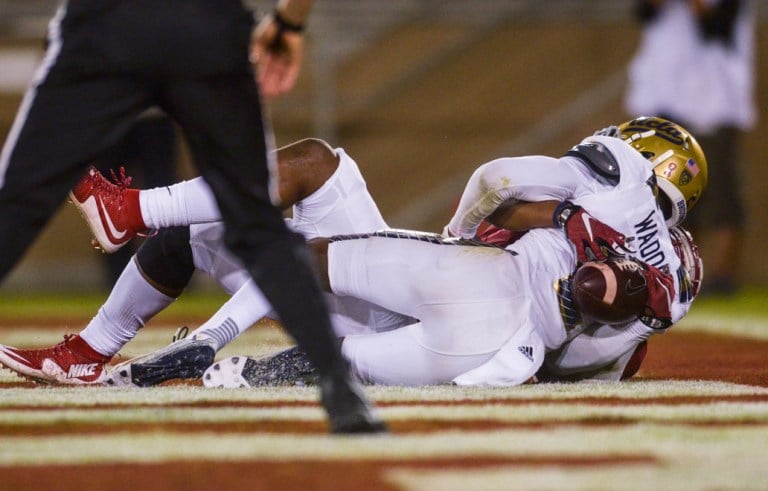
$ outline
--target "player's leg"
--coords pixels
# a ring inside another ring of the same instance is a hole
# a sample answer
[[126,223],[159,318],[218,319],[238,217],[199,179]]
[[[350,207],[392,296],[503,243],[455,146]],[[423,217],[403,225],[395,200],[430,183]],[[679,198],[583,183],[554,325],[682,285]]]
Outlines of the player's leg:
[[[138,252],[146,271],[145,276],[163,291],[188,282],[188,277],[181,281],[183,275],[177,272],[199,270],[212,276],[227,291],[235,294],[209,320],[186,336],[165,347],[119,364],[107,376],[103,383],[113,386],[131,386],[148,387],[173,379],[199,378],[205,369],[212,364],[217,351],[230,342],[272,310],[271,306],[234,256],[226,250],[222,241],[223,223],[192,225],[189,229],[178,227],[160,230],[159,236],[167,236],[169,231],[179,230],[186,233],[184,238],[175,242],[166,241],[162,243],[162,253],[148,259],[140,254],[147,249],[147,244],[157,243],[153,235]],[[121,316],[124,329],[129,328]],[[153,246],[152,251],[159,250]]]
[[[341,150],[335,151],[322,141],[309,138],[278,150],[281,170],[281,197],[290,202],[296,202],[293,221],[309,235],[321,230],[345,232],[378,228],[385,226],[376,206],[369,194],[355,162]],[[223,223],[192,225],[190,242],[196,268],[211,275],[230,293],[235,293],[212,317],[189,335],[188,339],[209,340],[216,351],[230,342],[271,311],[271,306],[252,281],[247,281],[247,275],[236,258],[223,245]],[[411,319],[351,297],[340,298],[328,294],[335,332],[340,336],[356,333],[386,330],[412,323]],[[173,366],[163,366],[159,360],[182,356],[184,350],[193,349],[188,342],[177,343],[173,347],[165,348],[127,362],[111,373],[107,382],[116,385],[151,385],[165,380],[172,375],[192,376],[192,372],[177,373]],[[141,367],[150,365],[158,374],[153,374]]]
[[444,353],[425,347],[421,341],[425,336],[423,323],[417,323],[389,332],[348,336],[343,339],[342,352],[349,362],[354,374],[362,381],[375,384],[416,386],[449,383],[457,376],[488,361],[494,355],[495,351],[486,352]]
[[79,335],[96,350],[105,355],[112,356],[128,343],[149,320],[172,303],[183,291],[191,279],[194,269],[189,241],[189,230],[185,227],[177,227],[162,230],[146,240],[126,267],[111,292],[108,298],[97,314]]
[[497,247],[466,241],[446,240],[436,234],[396,230],[370,233],[335,236],[311,241],[324,287],[338,295],[348,295],[363,299],[392,310],[410,315],[423,314],[423,305],[452,304],[489,301],[504,301],[512,292],[516,296],[521,295],[519,286],[500,273],[516,268],[510,253]]
[[[317,142],[316,156],[305,165],[297,166],[295,162],[302,162],[302,159],[286,159],[278,152],[281,187],[281,197],[288,196],[293,208],[292,228],[309,239],[321,236],[369,232],[388,228],[376,204],[368,191],[365,181],[356,162],[341,148],[333,150]],[[304,197],[291,191],[291,187],[284,183],[297,182],[305,191]],[[314,171],[314,178],[310,169],[321,169]]]
[[[342,351],[356,377],[367,384],[418,386],[448,383],[455,377],[488,361],[496,352],[478,353],[443,353],[424,347],[419,341],[424,337],[423,324],[418,322],[388,332],[351,335],[342,339]],[[203,382],[206,387],[225,387],[229,388],[303,384],[313,381],[314,372],[305,355],[295,347],[271,356],[259,359],[243,356],[230,357],[215,363],[204,373]]]
[[[121,203],[119,207],[107,207],[111,223],[129,223],[127,234],[114,241],[107,231],[110,224],[98,211],[82,213],[103,251],[112,252],[121,247],[140,231],[221,221],[221,216],[213,192],[202,177],[163,187],[143,190],[127,189],[111,185],[103,175],[90,171],[73,190],[73,202],[82,209],[90,197],[107,202]],[[339,212],[330,209],[336,201],[351,201],[353,197],[357,208],[360,188],[367,195],[371,203],[356,213],[354,222],[367,231],[369,222],[383,229],[383,220],[369,195],[355,163],[347,157],[343,161],[327,143],[316,139],[306,139],[283,147],[277,151],[279,175],[279,206],[286,209],[297,204],[294,214],[297,224],[304,223],[301,233],[314,231],[311,225],[315,220],[328,220],[328,214]],[[300,213],[304,207],[315,212]],[[371,222],[366,216],[374,217],[379,221]],[[343,226],[339,233],[350,233]],[[307,202],[303,207],[300,202]],[[342,209],[343,205],[334,208]]]
[[190,280],[194,268],[189,242],[189,234],[185,229],[173,228],[164,230],[147,240],[123,271],[103,306],[80,334],[66,337],[64,341],[53,347],[37,349],[20,349],[7,346],[0,347],[0,363],[28,378],[49,383],[76,384],[90,384],[105,381],[105,369],[108,362],[125,344],[131,340],[145,323],[175,300]]

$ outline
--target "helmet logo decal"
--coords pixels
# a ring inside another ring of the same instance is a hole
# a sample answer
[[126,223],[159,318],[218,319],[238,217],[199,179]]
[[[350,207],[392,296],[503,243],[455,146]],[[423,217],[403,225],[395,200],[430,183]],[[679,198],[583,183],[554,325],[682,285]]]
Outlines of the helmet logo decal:
[[686,137],[682,132],[677,129],[675,124],[669,121],[661,120],[653,118],[638,118],[629,122],[622,132],[631,132],[636,131],[641,132],[651,130],[655,130],[655,135],[677,145],[684,145],[686,142]]
[[692,179],[691,173],[686,170],[683,170],[680,176],[679,183],[680,186],[684,186],[690,183]]

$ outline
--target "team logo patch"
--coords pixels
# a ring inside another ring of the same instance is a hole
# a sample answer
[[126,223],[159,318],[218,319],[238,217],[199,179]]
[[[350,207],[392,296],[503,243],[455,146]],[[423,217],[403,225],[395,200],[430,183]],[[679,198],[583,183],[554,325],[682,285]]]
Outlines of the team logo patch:
[[684,186],[690,183],[693,178],[693,177],[690,172],[689,173],[687,170],[683,170],[680,176],[679,183],[680,186]]

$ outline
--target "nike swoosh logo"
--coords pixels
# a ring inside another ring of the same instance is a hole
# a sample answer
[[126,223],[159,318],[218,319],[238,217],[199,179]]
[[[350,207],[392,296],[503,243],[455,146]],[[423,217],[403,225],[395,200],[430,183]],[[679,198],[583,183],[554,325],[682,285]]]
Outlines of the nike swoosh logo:
[[108,229],[108,231],[112,237],[118,241],[123,238],[126,234],[128,230],[118,231],[111,219],[109,213],[108,213],[101,197],[97,198],[97,207],[100,214],[104,222],[106,222]]
[[625,290],[626,294],[630,296],[642,293],[646,288],[645,282],[637,285],[633,285],[631,280],[625,285]]
[[589,236],[590,241],[593,241],[593,234],[592,230],[590,217],[585,213],[583,213],[581,218],[584,223],[585,227],[586,230]]

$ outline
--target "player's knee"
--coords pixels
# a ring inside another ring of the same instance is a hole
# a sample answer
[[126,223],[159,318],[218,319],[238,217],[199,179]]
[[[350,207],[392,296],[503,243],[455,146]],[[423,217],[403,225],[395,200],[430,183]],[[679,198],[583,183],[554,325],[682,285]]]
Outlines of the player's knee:
[[331,177],[338,167],[339,160],[333,148],[326,142],[320,139],[310,138],[301,141],[297,143],[299,151],[309,167],[311,167],[316,185],[320,186]]
[[169,296],[176,297],[180,295],[191,279],[195,269],[190,242],[189,227],[173,227],[162,229],[155,235],[147,239],[138,250],[136,256],[137,264],[144,277],[158,289]]
[[280,167],[281,185],[281,197],[285,205],[289,205],[311,194],[321,187],[335,172],[339,164],[339,158],[329,144],[320,139],[310,138],[293,143],[278,150],[278,159]]

